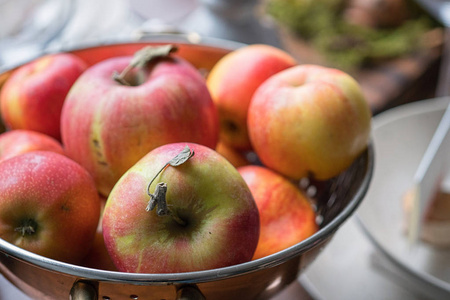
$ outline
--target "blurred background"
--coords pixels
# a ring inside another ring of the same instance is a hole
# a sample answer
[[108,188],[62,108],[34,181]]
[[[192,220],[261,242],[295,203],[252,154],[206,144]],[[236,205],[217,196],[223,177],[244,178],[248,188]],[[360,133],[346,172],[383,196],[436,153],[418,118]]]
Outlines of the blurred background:
[[303,63],[313,63],[336,67],[351,73],[359,80],[375,113],[402,103],[433,96],[443,40],[443,26],[412,0],[185,0],[99,0],[95,1],[79,0],[0,0],[0,69],[6,69],[46,52],[50,52],[107,42],[136,40],[149,38],[159,33],[174,34],[179,33],[190,34],[191,38],[211,37],[231,40],[244,43],[266,43],[285,49]]
[[[177,0],[4,0],[0,0],[0,72],[10,69],[43,54],[105,43],[124,42],[153,39],[161,35],[185,35],[191,43],[201,43],[203,38],[225,39],[248,44],[265,43],[284,49],[297,58],[300,63],[311,63],[339,68],[353,75],[361,85],[364,93],[375,115],[402,104],[432,98],[436,95],[436,89],[443,57],[446,23],[430,14],[423,1],[401,0]],[[327,249],[297,282],[276,299],[432,299],[423,286],[398,273],[376,253],[373,245],[358,225],[355,219],[351,219],[336,236]],[[6,291],[7,283],[0,275],[0,300]],[[18,299],[23,296],[14,291],[3,299]],[[434,0],[441,3],[446,1]]]

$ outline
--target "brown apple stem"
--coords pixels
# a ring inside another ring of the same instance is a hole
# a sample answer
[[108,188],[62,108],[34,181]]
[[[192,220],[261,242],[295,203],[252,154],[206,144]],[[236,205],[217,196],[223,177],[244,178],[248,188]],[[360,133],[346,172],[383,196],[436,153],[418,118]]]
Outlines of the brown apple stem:
[[117,82],[123,85],[130,86],[132,85],[125,79],[127,75],[132,69],[137,68],[142,68],[146,66],[149,62],[157,58],[165,57],[172,53],[177,51],[179,49],[174,45],[168,44],[170,45],[154,46],[148,46],[138,51],[134,54],[133,58],[130,63],[120,74],[116,70],[111,77]]
[[186,222],[180,218],[177,214],[170,210],[167,204],[166,198],[167,188],[167,184],[163,182],[157,184],[154,194],[150,194],[151,198],[146,208],[146,212],[152,210],[157,206],[157,211],[156,211],[158,216],[171,216],[179,225],[184,226],[186,225]]
[[146,207],[146,211],[150,211],[157,207],[157,216],[164,216],[171,215],[174,221],[183,226],[187,223],[178,216],[178,215],[168,208],[166,198],[167,188],[167,184],[163,182],[158,183],[153,194],[150,191],[151,185],[160,173],[164,171],[167,167],[171,166],[175,167],[181,165],[193,156],[195,152],[186,145],[183,150],[174,157],[162,167],[152,179],[147,187],[147,194],[151,197]]
[[162,167],[152,179],[149,183],[147,187],[147,194],[151,197],[153,196],[152,195],[150,191],[150,187],[153,182],[159,174],[167,168],[167,167],[172,166],[174,167],[180,165],[192,157],[195,153],[195,152],[191,150],[188,146],[185,146],[185,148]]
[[146,211],[150,211],[152,210],[157,206],[158,206],[157,213],[159,216],[163,215],[167,215],[169,214],[167,204],[165,200],[165,198],[167,190],[167,184],[163,182],[157,184],[154,194],[150,194],[150,199],[146,208]]

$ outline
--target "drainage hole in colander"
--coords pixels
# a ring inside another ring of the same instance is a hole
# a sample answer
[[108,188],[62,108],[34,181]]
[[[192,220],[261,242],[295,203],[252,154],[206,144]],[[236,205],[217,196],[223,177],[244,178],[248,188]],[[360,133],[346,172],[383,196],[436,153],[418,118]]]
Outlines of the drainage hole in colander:
[[130,295],[130,299],[137,300],[138,300],[139,297],[136,295]]
[[313,185],[311,185],[307,187],[306,192],[307,196],[312,197],[310,198],[314,198],[317,194],[317,187]]

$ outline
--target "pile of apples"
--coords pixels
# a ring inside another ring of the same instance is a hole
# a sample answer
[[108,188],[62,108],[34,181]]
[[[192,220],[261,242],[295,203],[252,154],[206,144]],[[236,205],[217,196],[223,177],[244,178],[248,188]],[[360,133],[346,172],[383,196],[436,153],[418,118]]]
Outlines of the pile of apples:
[[89,66],[77,56],[67,53],[47,55],[14,70],[0,91],[1,117],[8,130],[0,135],[0,238],[29,251],[57,260],[100,269],[147,273],[189,272],[230,266],[267,256],[298,243],[318,231],[316,215],[311,201],[296,183],[302,178],[327,180],[342,173],[367,148],[370,133],[371,113],[358,84],[351,76],[339,70],[313,65],[300,65],[285,51],[266,45],[249,45],[228,53],[205,75],[178,54],[175,45],[144,47],[133,56],[113,57]]

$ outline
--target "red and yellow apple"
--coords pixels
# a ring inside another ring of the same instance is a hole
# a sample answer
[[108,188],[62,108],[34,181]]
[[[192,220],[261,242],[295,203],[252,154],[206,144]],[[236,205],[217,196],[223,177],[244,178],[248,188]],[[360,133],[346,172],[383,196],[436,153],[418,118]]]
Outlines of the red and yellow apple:
[[52,151],[57,153],[64,154],[64,151],[60,142],[53,138],[47,135],[35,131],[27,130],[17,129],[15,130],[11,130],[0,134],[0,161],[8,159],[14,156],[28,152],[40,150],[48,151]]
[[26,250],[46,257],[65,262],[78,263],[82,260],[92,246],[99,219],[100,209],[100,201],[93,181],[88,172],[75,162],[60,154],[48,151],[33,151],[13,157],[0,163],[0,238]]
[[[259,216],[257,207],[249,189],[239,173],[227,160],[215,151],[207,147],[191,143],[174,143],[161,146],[151,151],[123,175],[112,191],[108,198],[103,216],[103,231],[106,247],[118,270],[128,272],[153,273],[173,273],[195,271],[218,268],[238,264],[251,260],[257,245],[259,234]],[[167,166],[168,161],[173,161],[186,146],[193,155],[187,161],[177,166]],[[158,212],[165,210],[169,210],[165,216]],[[150,199],[157,199],[155,208]],[[164,185],[166,194],[161,192]],[[163,198],[155,195],[165,195]]]
[[354,160],[366,149],[370,138],[371,122],[371,113],[370,108],[364,97],[358,82],[345,72],[335,69],[313,65],[299,65],[277,73],[261,85],[254,94],[248,112],[248,124],[249,134],[254,150],[264,165],[284,175],[295,179],[310,176],[318,180],[327,180],[337,175],[351,165]]
[[218,140],[218,121],[217,112],[206,85],[205,79],[201,75],[189,62],[175,55],[155,59],[140,70],[131,69],[126,78],[130,85],[118,82],[111,77],[116,72],[122,73],[134,57],[115,57],[91,66],[76,82],[67,97],[62,111],[62,140],[67,155],[85,167],[93,176],[100,193],[107,196],[116,182],[127,170],[152,149],[165,144],[177,142],[193,142],[205,145],[214,149]]
[[114,264],[106,248],[104,240],[102,231],[97,231],[91,248],[90,250],[84,258],[79,265],[86,267],[100,270],[113,271],[118,271]]
[[233,166],[237,168],[238,167],[250,164],[250,162],[247,158],[244,152],[240,151],[229,146],[220,141],[219,142],[215,150],[229,161]]
[[282,70],[296,65],[295,59],[287,53],[280,49],[269,45],[255,44],[240,48],[226,55],[217,62],[211,70],[207,78],[207,84],[214,102],[218,109],[220,124],[220,139],[223,143],[240,150],[250,150],[251,146],[248,135],[247,126],[247,110],[253,94],[258,87],[268,78]]
[[12,129],[24,129],[38,131],[54,138],[60,141],[60,124],[61,110],[66,96],[74,82],[87,67],[84,61],[72,54],[66,53],[58,53],[44,56],[20,67],[11,74],[10,78],[5,82],[0,94],[1,116],[7,128]]
[[103,270],[114,271],[118,271],[114,264],[106,248],[103,236],[102,223],[102,218],[104,207],[106,204],[106,198],[100,196],[101,206],[100,220],[99,221],[95,237],[93,244],[89,252],[84,258],[80,264],[80,265],[91,268]]
[[258,207],[260,218],[260,235],[258,244],[253,259],[257,259],[270,255],[294,245],[313,235],[318,230],[318,226],[316,222],[316,215],[310,200],[300,189],[285,177],[263,166],[249,165],[238,168],[239,172],[249,187],[252,194]]

